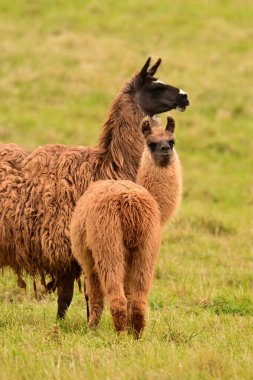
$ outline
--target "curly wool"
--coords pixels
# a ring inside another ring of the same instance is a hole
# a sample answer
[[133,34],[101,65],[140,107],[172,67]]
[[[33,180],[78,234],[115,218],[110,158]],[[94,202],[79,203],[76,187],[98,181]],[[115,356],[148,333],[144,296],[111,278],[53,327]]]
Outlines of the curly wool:
[[91,181],[102,179],[128,179],[135,180],[138,166],[143,149],[143,140],[139,125],[144,113],[135,100],[131,92],[132,85],[134,78],[123,87],[123,88],[112,104],[107,119],[104,123],[98,146],[94,147],[73,147],[62,145],[47,145],[39,148],[30,154],[15,145],[0,145],[0,192],[1,196],[0,201],[1,212],[0,219],[0,267],[11,266],[17,274],[26,272],[31,275],[42,274],[49,274],[55,278],[73,269],[79,276],[79,270],[71,253],[69,226],[70,220],[77,201],[87,188]]

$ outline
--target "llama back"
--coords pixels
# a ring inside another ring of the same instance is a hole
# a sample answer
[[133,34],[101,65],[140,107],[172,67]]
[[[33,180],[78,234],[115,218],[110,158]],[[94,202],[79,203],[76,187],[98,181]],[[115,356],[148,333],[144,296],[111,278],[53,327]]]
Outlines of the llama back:
[[[82,241],[86,240],[86,247],[92,250],[96,246],[100,245],[102,251],[105,250],[105,246],[109,246],[112,253],[114,249],[114,245],[120,243],[123,250],[134,250],[135,247],[144,245],[150,236],[154,234],[160,236],[160,213],[157,203],[150,195],[146,189],[130,181],[124,180],[118,180],[116,181],[109,180],[105,181],[99,181],[92,183],[78,202],[72,218],[71,227],[71,233],[75,241],[73,251],[75,256],[77,250],[82,254],[85,245]],[[76,257],[79,262],[81,257]]]
[[0,143],[0,170],[2,170],[3,166],[8,165],[9,165],[9,168],[20,170],[22,166],[22,161],[28,156],[30,152],[24,149],[20,146],[16,144],[12,143],[8,144]]
[[[147,190],[141,186],[128,181],[123,181],[124,187],[124,191],[121,193],[119,205],[120,210],[119,212],[123,234],[124,242],[127,249],[133,249],[138,246],[142,246],[155,232],[160,223],[160,211],[157,203]],[[115,182],[115,189],[119,186]]]

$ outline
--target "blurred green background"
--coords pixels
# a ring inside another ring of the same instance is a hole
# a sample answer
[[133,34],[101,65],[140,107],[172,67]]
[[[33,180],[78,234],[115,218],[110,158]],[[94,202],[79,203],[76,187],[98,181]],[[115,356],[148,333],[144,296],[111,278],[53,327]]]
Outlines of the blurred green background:
[[78,145],[95,144],[110,103],[124,82],[140,69],[148,56],[162,57],[163,63],[159,71],[159,79],[183,89],[189,93],[191,107],[184,113],[172,112],[177,124],[177,148],[184,171],[184,195],[182,207],[174,223],[165,229],[153,290],[150,299],[149,324],[143,339],[137,343],[126,337],[117,338],[113,332],[110,317],[106,313],[98,332],[88,332],[85,321],[83,297],[76,292],[66,323],[54,326],[56,307],[55,295],[48,295],[38,302],[34,300],[31,282],[26,293],[17,288],[15,277],[7,271],[0,280],[0,378],[5,379],[66,379],[74,377],[78,379],[252,379],[253,319],[253,283],[252,216],[253,194],[252,168],[253,134],[252,126],[253,114],[253,48],[253,2],[247,0],[181,1],[84,1],[0,0],[0,141],[15,142],[31,149],[46,143],[61,143]]

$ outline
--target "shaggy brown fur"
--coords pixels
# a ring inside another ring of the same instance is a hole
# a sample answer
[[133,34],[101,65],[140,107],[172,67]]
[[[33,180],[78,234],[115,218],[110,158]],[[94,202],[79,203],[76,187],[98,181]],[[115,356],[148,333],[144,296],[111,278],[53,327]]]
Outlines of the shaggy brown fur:
[[[18,286],[25,288],[26,286],[22,278],[22,264],[24,257],[15,250],[15,245],[13,239],[13,230],[18,229],[19,231],[19,226],[16,222],[16,216],[20,211],[17,207],[17,205],[24,195],[24,189],[22,185],[23,181],[22,172],[22,162],[30,153],[16,144],[4,144],[0,143],[0,189],[1,205],[8,204],[8,216],[5,214],[3,209],[1,209],[1,236],[0,240],[5,241],[4,247],[4,251],[1,251],[0,258],[0,268],[9,265],[14,261],[18,264],[13,268],[18,277]],[[16,186],[12,186],[13,182]]]
[[[17,274],[25,272],[32,275],[41,274],[49,274],[56,279],[56,284],[58,291],[58,317],[63,317],[72,299],[74,280],[80,275],[80,270],[71,253],[69,230],[69,224],[76,202],[87,188],[90,182],[100,179],[119,179],[123,178],[135,180],[139,162],[143,149],[143,141],[139,125],[144,114],[151,114],[180,106],[186,106],[190,103],[177,89],[169,85],[156,83],[154,76],[161,60],[148,70],[150,58],[139,73],[126,84],[111,106],[108,117],[104,124],[98,147],[73,147],[61,145],[49,145],[39,148],[29,155],[21,152],[22,161],[16,161],[16,155],[10,150],[6,170],[4,162],[0,162],[2,176],[0,186],[0,206],[1,210],[0,219],[0,267],[11,266]],[[1,150],[6,151],[5,145]]]
[[160,242],[160,233],[161,225],[170,220],[179,206],[181,198],[181,176],[180,163],[176,152],[173,148],[174,142],[173,136],[174,120],[169,117],[166,129],[158,126],[151,128],[152,120],[144,120],[142,128],[147,144],[143,154],[137,178],[137,184],[127,181],[99,181],[92,184],[78,202],[72,217],[71,232],[72,252],[86,274],[90,311],[89,325],[94,326],[98,324],[103,310],[103,295],[107,297],[116,331],[124,331],[128,321],[137,339],[145,326],[145,315],[148,294],[152,284],[156,260]]

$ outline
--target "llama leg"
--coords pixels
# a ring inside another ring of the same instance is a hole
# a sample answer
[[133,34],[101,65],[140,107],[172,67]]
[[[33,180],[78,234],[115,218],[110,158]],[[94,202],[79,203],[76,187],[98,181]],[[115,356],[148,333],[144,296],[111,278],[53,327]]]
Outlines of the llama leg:
[[88,324],[92,327],[96,326],[99,322],[102,314],[104,302],[103,301],[103,293],[102,293],[99,280],[94,268],[94,263],[91,250],[87,246],[86,227],[85,223],[80,224],[79,221],[82,220],[86,221],[85,215],[81,215],[74,218],[71,227],[71,239],[73,255],[81,267],[83,271],[85,278],[85,294],[86,306],[87,318]]
[[86,305],[86,309],[87,323],[89,322],[90,313],[89,306],[89,299],[88,294],[86,289],[86,285],[84,283],[84,289],[85,299]]
[[102,287],[108,300],[110,306],[110,310],[116,332],[121,332],[125,331],[126,327],[127,317],[127,300],[124,293],[124,277],[125,273],[124,262],[124,249],[121,247],[115,247],[116,243],[114,245],[112,242],[113,249],[108,249],[104,243],[103,248],[99,247],[97,249],[93,247],[93,255],[95,263],[96,270],[98,274]]
[[129,318],[130,312],[129,314],[131,302],[130,293],[129,280],[130,282],[130,270],[132,263],[132,255],[130,254],[127,259],[125,271],[125,275],[124,288],[125,295],[127,299],[127,327],[130,328],[131,326],[131,321]]
[[129,282],[129,290],[130,296],[129,296],[128,319],[134,334],[135,339],[139,338],[145,327],[146,323],[146,312],[149,292],[152,285],[154,274],[156,259],[159,245],[152,244],[141,249],[136,250],[133,254],[133,258],[131,267],[130,271]]
[[58,297],[58,307],[57,318],[62,319],[64,318],[67,310],[71,302],[73,297],[74,287],[75,276],[71,272],[61,276],[57,279]]
[[89,319],[88,319],[90,327],[94,327],[98,325],[101,318],[104,306],[103,294],[101,289],[100,282],[96,273],[94,272],[89,278],[89,286],[87,286],[87,292],[90,312],[89,313]]
[[87,313],[88,322],[90,327],[94,327],[98,325],[99,321],[100,321],[104,306],[103,295],[101,288],[99,279],[97,274],[94,268],[94,261],[92,257],[92,253],[87,247],[82,256],[82,268],[85,274],[86,294],[85,292],[86,302],[88,298],[89,314]]

